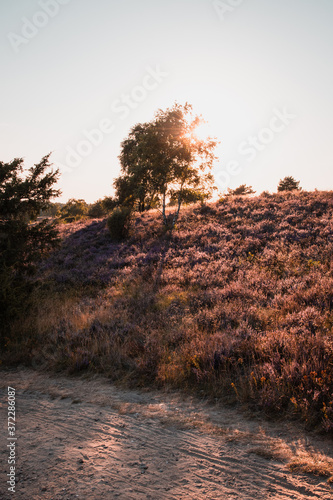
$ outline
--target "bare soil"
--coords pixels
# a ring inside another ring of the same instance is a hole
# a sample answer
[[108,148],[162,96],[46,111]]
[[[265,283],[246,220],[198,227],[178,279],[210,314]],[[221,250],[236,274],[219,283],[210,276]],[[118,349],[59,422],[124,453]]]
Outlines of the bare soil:
[[[235,409],[173,392],[163,392],[123,390],[101,377],[69,377],[51,375],[24,369],[0,372],[1,427],[3,431],[1,441],[0,498],[32,500],[47,499],[106,499],[139,500],[232,499],[236,500],[259,499],[333,499],[333,490],[325,476],[291,472],[287,464],[306,464],[319,470],[332,467],[332,442],[308,433],[291,423],[268,422],[259,418],[249,418]],[[17,478],[16,491],[13,495],[7,491],[8,456],[7,441],[7,385],[16,388],[17,464]]]

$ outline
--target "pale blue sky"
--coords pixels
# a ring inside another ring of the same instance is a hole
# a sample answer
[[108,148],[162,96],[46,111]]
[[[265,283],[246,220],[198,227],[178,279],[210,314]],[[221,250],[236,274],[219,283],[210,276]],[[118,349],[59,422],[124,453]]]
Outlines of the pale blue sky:
[[[90,202],[112,193],[112,181],[119,173],[120,143],[135,123],[152,119],[157,109],[188,101],[209,121],[209,131],[221,141],[217,152],[219,160],[214,171],[220,189],[251,183],[258,192],[266,189],[274,191],[281,177],[294,175],[305,189],[333,189],[333,156],[332,147],[333,117],[333,0],[245,0],[234,8],[235,1],[185,0],[17,0],[0,3],[1,75],[0,131],[1,161],[8,161],[16,157],[24,157],[28,168],[51,150],[53,163],[61,165],[63,173],[59,185],[63,192],[62,201],[72,197],[85,199]],[[90,134],[103,123],[104,132]],[[72,150],[84,152],[73,160]],[[161,76],[152,77],[157,70]]]

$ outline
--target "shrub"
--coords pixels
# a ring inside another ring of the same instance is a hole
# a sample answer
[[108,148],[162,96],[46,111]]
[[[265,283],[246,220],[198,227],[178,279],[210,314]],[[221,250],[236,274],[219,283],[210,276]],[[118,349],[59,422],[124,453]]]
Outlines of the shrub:
[[245,184],[243,184],[233,190],[229,188],[227,193],[226,196],[242,196],[251,194],[255,194],[255,192],[252,187],[253,186],[248,186]]
[[107,220],[107,226],[112,239],[116,241],[120,241],[125,239],[128,237],[129,233],[132,216],[132,209],[128,207],[117,207],[111,213]]
[[260,196],[263,198],[268,198],[272,197],[272,195],[268,190],[264,190],[261,194]]

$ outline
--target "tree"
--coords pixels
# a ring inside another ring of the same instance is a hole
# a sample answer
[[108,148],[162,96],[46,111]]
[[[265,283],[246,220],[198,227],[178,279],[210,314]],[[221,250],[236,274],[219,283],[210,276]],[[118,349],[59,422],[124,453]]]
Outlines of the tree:
[[278,192],[300,190],[302,189],[299,187],[300,181],[296,181],[293,176],[286,176],[284,179],[280,180],[278,187]]
[[105,208],[104,208],[103,204],[103,200],[100,199],[98,200],[92,204],[89,205],[88,210],[88,217],[93,218],[101,218],[105,216],[106,214]]
[[254,194],[255,192],[252,187],[253,186],[246,186],[246,184],[243,184],[233,190],[229,188],[228,189],[227,197],[232,195],[237,196],[241,196],[245,195]]
[[104,209],[106,213],[107,214],[113,210],[117,207],[117,202],[115,198],[109,196],[105,196],[102,201],[102,204]]
[[[114,184],[119,205],[128,206],[136,208],[141,212],[154,207],[162,207],[163,224],[173,227],[177,221],[181,205],[191,193],[210,196],[214,188],[211,170],[215,158],[213,151],[217,144],[216,140],[209,138],[205,140],[199,139],[195,134],[196,127],[203,122],[202,117],[192,115],[192,108],[188,103],[183,106],[176,103],[173,107],[165,110],[159,110],[152,121],[135,125],[131,130],[128,137],[121,143],[121,153],[119,157],[121,165],[121,175],[115,180]],[[166,215],[166,199],[177,200],[177,210],[169,219]]]
[[54,202],[52,203],[50,203],[49,207],[41,211],[39,215],[40,217],[44,217],[55,218],[60,210],[64,205],[64,203]]
[[68,202],[59,210],[58,215],[66,222],[71,222],[82,219],[88,215],[89,206],[84,199],[75,199],[73,198],[68,200]]
[[88,216],[92,218],[102,218],[107,216],[117,205],[114,199],[110,197],[105,197],[102,199],[100,199],[93,203],[94,204],[89,205],[88,212]]
[[0,162],[0,278],[1,282],[0,289],[0,320],[3,328],[5,328],[5,322],[18,305],[24,294],[26,280],[33,272],[37,262],[56,246],[59,240],[55,225],[47,220],[36,221],[39,213],[49,207],[51,198],[58,196],[61,192],[53,187],[59,176],[59,171],[50,170],[49,154],[26,172],[23,171],[23,158],[17,158],[9,163]]

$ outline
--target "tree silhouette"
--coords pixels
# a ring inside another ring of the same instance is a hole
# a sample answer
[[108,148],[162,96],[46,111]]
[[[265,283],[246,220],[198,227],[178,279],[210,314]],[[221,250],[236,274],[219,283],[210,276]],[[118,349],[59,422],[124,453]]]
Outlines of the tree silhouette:
[[301,188],[299,187],[300,181],[296,181],[293,176],[286,176],[284,179],[280,180],[278,187],[278,192],[289,191],[300,190]]
[[255,192],[252,187],[253,186],[248,186],[245,184],[243,184],[233,190],[229,188],[228,187],[228,191],[227,195],[241,196],[244,195],[254,194]]
[[82,219],[88,215],[89,206],[84,199],[75,199],[73,198],[68,200],[66,204],[59,210],[58,215],[66,222],[71,222]]
[[[216,140],[209,138],[202,140],[195,136],[195,129],[204,120],[198,116],[193,116],[191,105],[187,104],[183,106],[176,103],[173,107],[165,110],[159,110],[152,121],[135,125],[131,130],[128,137],[121,143],[121,153],[119,157],[121,165],[121,175],[114,182],[118,204],[135,208],[142,212],[153,207],[160,207],[164,224],[173,227],[177,221],[181,205],[186,199],[190,192],[199,196],[211,195],[213,188],[213,177],[210,171],[215,158],[213,151],[217,144]],[[166,215],[166,199],[177,200],[177,210],[170,219]]]
[[48,220],[36,221],[40,212],[50,207],[50,199],[59,195],[60,191],[53,188],[59,177],[59,171],[50,171],[49,154],[26,172],[23,171],[23,159],[17,158],[9,163],[0,162],[0,278],[1,282],[0,289],[0,320],[2,328],[6,328],[6,320],[15,310],[25,296],[26,279],[34,271],[36,263],[52,249],[58,242],[57,232],[54,223],[50,223]]

